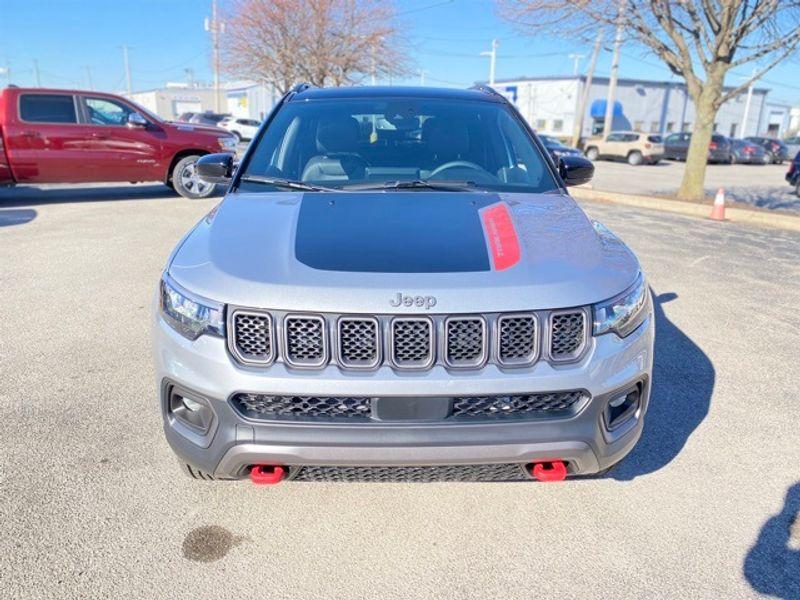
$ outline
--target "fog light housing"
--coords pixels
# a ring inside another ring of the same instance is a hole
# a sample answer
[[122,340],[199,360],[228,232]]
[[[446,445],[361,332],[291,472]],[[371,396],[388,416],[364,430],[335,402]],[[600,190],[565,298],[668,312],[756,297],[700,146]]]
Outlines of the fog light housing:
[[169,400],[168,405],[170,414],[179,422],[188,427],[199,434],[204,435],[208,432],[212,424],[214,414],[210,405],[206,399],[198,395],[176,387],[172,387],[169,391]]
[[613,431],[631,420],[638,413],[641,403],[641,383],[617,393],[613,394],[608,401],[603,414],[605,426],[608,431]]

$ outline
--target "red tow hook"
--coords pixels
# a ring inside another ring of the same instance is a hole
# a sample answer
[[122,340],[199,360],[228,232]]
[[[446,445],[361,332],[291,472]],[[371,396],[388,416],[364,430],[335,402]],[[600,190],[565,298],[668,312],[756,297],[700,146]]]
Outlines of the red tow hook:
[[547,461],[533,464],[530,470],[533,477],[538,480],[544,482],[555,482],[562,481],[566,478],[567,470],[563,461]]
[[280,483],[283,479],[285,475],[285,471],[284,467],[275,465],[254,465],[250,472],[250,479],[254,485],[274,485]]

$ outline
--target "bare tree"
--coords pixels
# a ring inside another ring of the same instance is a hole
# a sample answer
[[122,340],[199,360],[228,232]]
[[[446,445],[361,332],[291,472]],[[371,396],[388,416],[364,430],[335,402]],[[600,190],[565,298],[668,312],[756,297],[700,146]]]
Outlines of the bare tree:
[[358,83],[368,76],[400,75],[407,72],[404,48],[393,3],[364,0],[233,0],[225,16],[226,33],[222,41],[227,73],[241,77],[249,77],[270,84],[283,94],[298,82],[335,86]]
[[[524,31],[530,33],[555,28],[566,36],[581,35],[595,29],[600,24],[614,24],[620,19],[630,39],[642,44],[660,58],[673,73],[683,78],[696,109],[696,116],[684,174],[678,193],[678,198],[694,200],[703,199],[707,155],[717,111],[723,103],[740,94],[752,83],[797,50],[800,39],[800,0],[631,0],[619,15],[620,0],[498,0],[502,14]],[[754,67],[751,76],[732,88],[724,88],[725,78],[729,71],[751,63]]]

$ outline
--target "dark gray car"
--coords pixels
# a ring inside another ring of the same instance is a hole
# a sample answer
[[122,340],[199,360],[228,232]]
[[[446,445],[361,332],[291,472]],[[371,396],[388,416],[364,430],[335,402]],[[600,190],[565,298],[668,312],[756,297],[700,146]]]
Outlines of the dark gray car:
[[[665,158],[675,160],[686,160],[691,139],[691,132],[672,133],[664,138],[665,154]],[[731,163],[731,144],[728,138],[720,134],[712,134],[712,138],[709,144],[708,156],[707,159],[709,163]]]

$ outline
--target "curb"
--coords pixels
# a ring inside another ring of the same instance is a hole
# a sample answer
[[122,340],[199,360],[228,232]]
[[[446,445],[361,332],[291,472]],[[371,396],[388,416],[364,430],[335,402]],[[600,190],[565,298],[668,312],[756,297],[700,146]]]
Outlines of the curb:
[[[707,219],[711,208],[709,204],[687,202],[650,196],[636,195],[602,191],[580,187],[572,187],[568,192],[577,200],[616,204],[675,213]],[[783,213],[779,213],[746,209],[733,206],[726,206],[726,220],[737,223],[743,223],[800,232],[800,217]]]

